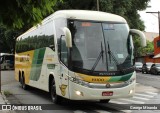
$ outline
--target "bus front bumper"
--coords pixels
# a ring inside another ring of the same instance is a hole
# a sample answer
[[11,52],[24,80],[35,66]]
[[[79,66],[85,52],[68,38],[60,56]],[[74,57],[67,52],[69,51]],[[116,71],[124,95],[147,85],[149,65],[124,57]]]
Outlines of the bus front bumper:
[[[135,87],[136,81],[135,81],[128,85],[124,87],[118,88],[107,88],[103,89],[97,88],[92,88],[86,87],[70,81],[69,84],[70,88],[69,86],[70,98],[72,100],[93,100],[106,99],[110,99],[123,98],[132,97],[134,95],[135,91]],[[105,95],[104,97],[103,93],[106,92],[112,92],[113,94],[109,96]]]

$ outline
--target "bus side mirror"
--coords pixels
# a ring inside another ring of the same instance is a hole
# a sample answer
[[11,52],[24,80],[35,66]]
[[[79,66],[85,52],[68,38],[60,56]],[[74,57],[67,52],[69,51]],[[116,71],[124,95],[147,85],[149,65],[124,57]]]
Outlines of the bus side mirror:
[[143,32],[139,30],[135,29],[130,29],[130,33],[138,34],[140,36],[141,44],[144,48],[146,45],[146,38]]
[[72,47],[72,39],[70,30],[66,27],[65,28],[64,26],[63,31],[65,35],[66,41],[66,46],[70,48]]

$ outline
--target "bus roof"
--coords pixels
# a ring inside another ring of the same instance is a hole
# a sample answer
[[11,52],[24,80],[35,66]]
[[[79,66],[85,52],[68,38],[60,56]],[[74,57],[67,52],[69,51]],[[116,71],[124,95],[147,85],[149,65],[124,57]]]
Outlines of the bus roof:
[[74,19],[85,20],[89,20],[102,21],[106,21],[117,22],[121,22],[126,23],[126,20],[122,17],[114,14],[98,11],[82,10],[59,10],[61,11],[57,11],[45,19],[44,21],[52,18],[56,18],[56,16],[61,15],[63,17],[65,17],[69,19]]
[[[123,17],[113,14],[99,11],[83,10],[59,10],[61,11],[57,11],[44,19],[41,24],[44,24],[53,19],[60,18],[60,17],[71,19],[84,20],[99,21],[117,22],[127,23],[125,19]],[[18,39],[23,36],[27,33],[34,30],[34,28],[35,30],[37,26],[35,26],[31,28],[27,31],[18,37],[16,38]]]

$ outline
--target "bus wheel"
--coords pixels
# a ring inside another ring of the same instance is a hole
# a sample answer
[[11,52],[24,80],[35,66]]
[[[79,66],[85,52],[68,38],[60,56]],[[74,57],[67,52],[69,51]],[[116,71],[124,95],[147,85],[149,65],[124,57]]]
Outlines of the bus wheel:
[[53,79],[51,84],[51,88],[50,92],[52,100],[55,104],[60,104],[62,100],[62,98],[56,94],[56,87],[54,79]]
[[27,85],[25,84],[25,80],[24,76],[21,76],[21,85],[24,90],[28,89],[27,88]]
[[100,100],[100,103],[109,103],[110,99],[103,99],[105,100]]

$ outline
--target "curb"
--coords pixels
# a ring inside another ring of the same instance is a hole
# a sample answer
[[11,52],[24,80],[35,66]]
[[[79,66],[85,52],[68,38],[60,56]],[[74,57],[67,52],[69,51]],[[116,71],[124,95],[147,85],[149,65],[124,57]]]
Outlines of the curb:
[[[9,103],[9,102],[4,94],[3,90],[0,94],[1,95],[4,102],[4,104],[7,104],[5,105],[10,104],[12,103]],[[0,113],[17,113],[15,111],[11,110],[0,110]]]

